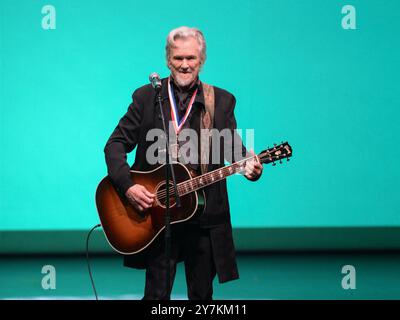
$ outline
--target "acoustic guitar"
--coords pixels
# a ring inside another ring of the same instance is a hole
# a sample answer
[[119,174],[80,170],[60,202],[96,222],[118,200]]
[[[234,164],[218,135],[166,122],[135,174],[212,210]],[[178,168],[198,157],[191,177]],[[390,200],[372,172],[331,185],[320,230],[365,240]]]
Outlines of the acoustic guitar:
[[[130,171],[133,184],[141,184],[150,192],[156,195],[153,206],[143,212],[139,212],[131,205],[126,197],[119,195],[108,176],[102,179],[96,190],[96,204],[102,227],[108,242],[113,249],[119,253],[129,255],[136,254],[144,250],[158,237],[165,227],[166,193],[165,164],[151,171],[144,172],[138,171]],[[243,171],[247,161],[258,157],[260,162],[266,164],[270,163],[275,164],[285,158],[289,159],[292,155],[292,147],[286,142],[272,148],[265,150],[261,153],[231,164],[219,169],[194,177],[183,164],[173,163],[177,185],[177,189],[180,199],[181,205],[177,208],[174,196],[174,189],[171,180],[169,185],[170,191],[170,217],[171,224],[183,223],[189,220],[204,210],[206,204],[206,200],[203,189],[208,186],[232,175]]]

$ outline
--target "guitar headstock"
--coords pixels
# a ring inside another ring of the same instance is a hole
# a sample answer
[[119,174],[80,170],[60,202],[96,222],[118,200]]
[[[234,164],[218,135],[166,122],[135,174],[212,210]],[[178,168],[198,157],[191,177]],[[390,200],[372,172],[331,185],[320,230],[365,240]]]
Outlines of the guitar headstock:
[[289,159],[292,155],[292,149],[288,142],[283,142],[279,145],[274,144],[274,147],[263,151],[259,154],[258,155],[260,162],[263,163],[267,164],[272,162],[273,165],[276,165],[275,161],[280,161],[278,162],[282,163],[282,159],[287,159],[288,162],[290,160]]

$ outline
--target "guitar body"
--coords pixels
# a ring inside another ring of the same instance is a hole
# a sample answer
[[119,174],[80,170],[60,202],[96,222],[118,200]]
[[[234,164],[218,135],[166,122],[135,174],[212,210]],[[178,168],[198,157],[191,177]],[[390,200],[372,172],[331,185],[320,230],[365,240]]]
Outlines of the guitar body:
[[[106,238],[113,249],[120,253],[132,255],[143,251],[158,237],[165,227],[166,196],[165,165],[161,166],[151,171],[144,172],[138,171],[131,171],[131,178],[133,183],[143,185],[147,190],[156,195],[155,200],[152,207],[143,212],[138,212],[129,202],[125,196],[120,196],[113,186],[109,177],[105,177],[99,184],[96,191],[96,201],[97,209]],[[203,189],[208,186],[236,173],[242,172],[247,161],[251,160],[266,164],[275,162],[292,156],[292,147],[285,142],[265,150],[257,155],[253,155],[224,167],[222,167],[193,178],[187,167],[179,163],[173,163],[175,176],[182,206],[177,207],[173,195],[170,199],[170,218],[171,224],[181,223],[189,220],[204,211],[205,205],[205,195]],[[174,194],[173,190],[172,181],[170,181],[170,195]]]
[[[148,191],[157,195],[152,207],[143,212],[137,212],[125,197],[121,197],[114,188],[108,175],[101,181],[96,190],[96,201],[97,209],[104,232],[109,243],[113,249],[122,254],[135,254],[144,250],[158,237],[165,227],[165,213],[166,209],[165,196],[166,187],[165,178],[165,164],[151,171],[146,172],[136,171],[131,171],[131,178],[133,183],[143,185]],[[170,197],[170,210],[171,224],[181,223],[189,220],[204,210],[205,204],[205,199],[204,192],[201,190],[189,193],[180,197],[181,205],[178,209],[176,205],[174,197]],[[173,163],[177,184],[192,179],[191,174],[185,166],[179,163]],[[172,181],[170,181],[170,188],[172,188]]]

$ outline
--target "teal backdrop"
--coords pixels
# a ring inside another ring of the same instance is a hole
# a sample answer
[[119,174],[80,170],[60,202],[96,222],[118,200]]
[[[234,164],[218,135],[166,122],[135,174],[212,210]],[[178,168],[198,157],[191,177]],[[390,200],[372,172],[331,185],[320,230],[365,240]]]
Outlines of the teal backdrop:
[[[345,1],[292,0],[214,1],[189,2],[175,1],[105,1],[84,0],[20,1],[0,0],[0,231],[86,230],[98,222],[94,196],[97,185],[106,173],[103,149],[106,141],[130,103],[133,90],[147,83],[149,73],[157,70],[163,77],[168,75],[164,54],[165,40],[169,30],[182,25],[194,26],[203,30],[207,41],[208,57],[201,76],[202,81],[230,90],[237,98],[236,114],[239,129],[254,129],[256,152],[283,140],[289,141],[295,151],[291,162],[273,167],[266,165],[262,179],[253,184],[239,175],[229,178],[229,193],[234,228],[373,227],[400,227],[399,117],[400,113],[399,83],[400,57],[400,2],[395,0]],[[42,6],[52,4],[56,10],[56,30],[42,29]],[[352,4],[356,10],[356,30],[342,29],[342,6]],[[132,153],[129,158],[130,165],[135,157]]]

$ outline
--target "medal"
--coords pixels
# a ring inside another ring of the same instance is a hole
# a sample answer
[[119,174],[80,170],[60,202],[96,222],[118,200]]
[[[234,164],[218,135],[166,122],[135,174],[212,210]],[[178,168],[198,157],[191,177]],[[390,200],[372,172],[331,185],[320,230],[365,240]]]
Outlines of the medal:
[[183,125],[187,119],[190,112],[196,96],[198,89],[196,89],[191,98],[189,104],[183,117],[183,118],[178,120],[179,116],[178,115],[178,111],[176,103],[174,96],[171,82],[171,78],[169,76],[168,81],[168,89],[169,99],[171,107],[171,117],[175,130],[176,134],[179,134],[180,130],[182,129]]

